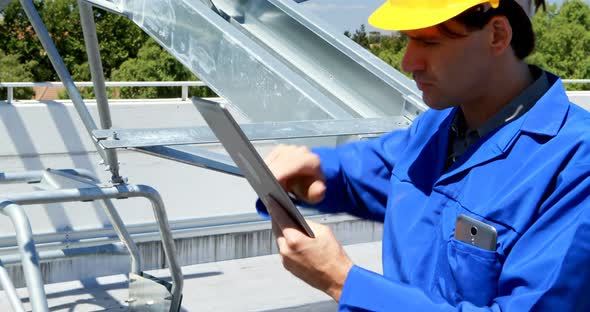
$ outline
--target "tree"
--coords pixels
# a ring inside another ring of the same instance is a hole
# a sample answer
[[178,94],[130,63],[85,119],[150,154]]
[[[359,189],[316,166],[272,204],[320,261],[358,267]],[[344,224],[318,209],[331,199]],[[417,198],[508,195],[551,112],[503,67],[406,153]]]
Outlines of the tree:
[[[565,79],[590,79],[590,5],[581,0],[570,0],[564,2],[560,8],[555,4],[547,7],[547,11],[539,10],[532,21],[536,37],[536,47],[534,52],[525,60],[529,63],[537,65]],[[344,34],[366,48],[393,67],[401,71],[401,64],[407,43],[407,37],[394,35],[390,36],[381,36],[379,44],[370,45],[363,24],[352,36],[348,30]],[[567,84],[569,90],[590,89],[590,84]]]
[[[77,2],[73,0],[54,0],[50,1],[34,1],[35,6],[74,80],[89,80],[90,76]],[[5,19],[0,25],[0,46],[8,55],[18,55],[20,63],[24,64],[34,60],[39,65],[31,68],[34,81],[48,81],[59,80],[25,13],[18,1],[14,1],[0,12]],[[119,16],[97,8],[93,9],[105,74],[108,78],[112,71],[126,60],[135,56],[148,37],[138,27],[125,17]]]
[[[552,5],[547,8],[547,12],[538,11],[533,20],[536,37],[536,48],[533,54],[526,60],[530,63],[535,64],[563,78],[576,79],[590,78],[590,6],[580,0],[565,1],[560,8],[556,5]],[[590,89],[590,84],[585,85],[567,85],[568,89]]]
[[[0,82],[31,82],[33,79],[30,71],[29,66],[20,64],[16,55],[7,55],[0,49]],[[33,94],[32,88],[18,88],[14,90],[14,97],[18,99],[30,99]],[[7,98],[7,90],[3,88],[4,89],[0,89],[0,98]]]
[[370,49],[371,52],[384,61],[393,67],[400,71],[401,71],[401,62],[405,53],[406,47],[408,40],[406,36],[397,33],[390,36],[381,36],[381,41],[379,45],[373,45]]
[[350,32],[346,31],[345,34],[346,35],[354,41],[365,48],[369,49],[369,39],[366,32],[365,26],[363,23],[358,30],[356,30],[354,34],[350,36]]
[[359,29],[352,34],[348,30],[344,32],[344,35],[370,51],[370,52],[401,72],[401,61],[405,52],[405,48],[407,44],[407,37],[397,32],[390,34],[377,34],[372,37],[369,37],[364,24],[362,24]]
[[[118,69],[113,72],[111,79],[117,81],[172,81],[199,80],[170,54],[157,44],[154,40],[150,39],[146,43],[139,51],[137,58],[130,59],[124,62]],[[179,87],[160,87],[156,88],[136,87],[124,87],[120,89],[122,98],[162,98],[179,97],[181,92]],[[210,89],[205,87],[196,87],[189,90],[192,95],[204,97],[215,95]]]

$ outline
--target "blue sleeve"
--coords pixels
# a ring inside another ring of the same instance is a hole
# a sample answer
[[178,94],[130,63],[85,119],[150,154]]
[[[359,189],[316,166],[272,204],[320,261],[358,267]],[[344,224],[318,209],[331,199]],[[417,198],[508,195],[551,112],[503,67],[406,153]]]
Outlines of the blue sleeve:
[[322,170],[326,179],[326,192],[324,200],[313,207],[325,212],[346,212],[360,217],[383,222],[389,192],[391,174],[397,157],[402,155],[412,131],[412,129],[394,131],[376,139],[359,141],[343,145],[336,148],[317,148],[312,150],[320,157]]
[[[389,182],[396,158],[402,155],[408,141],[418,124],[419,116],[409,129],[393,131],[378,138],[353,142],[334,148],[321,147],[311,150],[320,157],[322,171],[326,179],[327,188],[325,198],[319,203],[315,205],[310,205],[300,201],[295,201],[296,205],[318,209],[327,213],[346,212],[360,217],[383,222],[389,189]],[[262,202],[258,199],[255,206],[259,215],[269,219],[268,213]]]
[[465,301],[453,306],[442,298],[432,298],[420,289],[398,282],[389,280],[380,275],[355,266],[351,269],[346,280],[339,305],[340,311],[382,311],[395,309],[403,311],[590,311],[590,164],[569,167],[559,174],[554,191],[550,193],[545,201],[539,205],[536,221],[522,235],[506,258],[501,271],[496,297],[487,306],[481,307]]

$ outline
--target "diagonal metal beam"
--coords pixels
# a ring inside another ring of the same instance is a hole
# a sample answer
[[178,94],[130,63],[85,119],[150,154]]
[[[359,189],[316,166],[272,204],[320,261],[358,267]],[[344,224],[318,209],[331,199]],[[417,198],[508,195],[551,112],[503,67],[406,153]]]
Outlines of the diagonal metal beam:
[[242,177],[243,176],[240,170],[233,161],[230,156],[206,150],[196,146],[184,145],[177,146],[162,146],[142,147],[133,149],[153,156],[176,161],[191,165],[213,170],[220,172]]

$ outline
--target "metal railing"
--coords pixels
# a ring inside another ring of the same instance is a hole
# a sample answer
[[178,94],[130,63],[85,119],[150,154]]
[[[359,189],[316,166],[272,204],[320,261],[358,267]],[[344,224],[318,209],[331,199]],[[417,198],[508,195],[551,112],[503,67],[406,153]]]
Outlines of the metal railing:
[[[186,101],[188,98],[189,87],[198,87],[207,86],[205,82],[201,81],[111,81],[106,83],[105,81],[106,87],[181,87],[181,97],[182,101]],[[0,88],[7,88],[8,91],[7,96],[7,101],[10,105],[14,100],[14,88],[21,88],[44,87],[64,87],[63,82],[0,82]],[[94,87],[93,82],[75,82],[76,87]]]
[[[188,98],[189,87],[198,87],[207,86],[206,82],[200,81],[111,81],[105,83],[107,87],[181,87],[181,97],[182,101],[186,101]],[[14,88],[21,88],[44,87],[63,87],[63,82],[0,82],[0,88],[7,88],[8,91],[7,96],[7,103],[10,104],[14,101]],[[562,79],[563,84],[577,84],[590,83],[590,79]],[[76,87],[93,87],[93,82],[75,82]]]
[[571,84],[586,83],[590,83],[590,79],[562,79],[562,82],[565,84]]

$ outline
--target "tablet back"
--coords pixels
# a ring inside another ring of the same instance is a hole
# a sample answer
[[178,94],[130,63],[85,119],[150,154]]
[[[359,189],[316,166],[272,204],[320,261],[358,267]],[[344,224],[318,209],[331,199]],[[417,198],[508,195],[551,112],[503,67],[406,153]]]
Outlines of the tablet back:
[[288,195],[276,179],[272,173],[229,112],[223,104],[194,97],[191,99],[207,123],[256,192],[271,214],[273,209],[285,209],[286,211],[299,226],[301,230],[311,237],[315,236],[305,220]]

